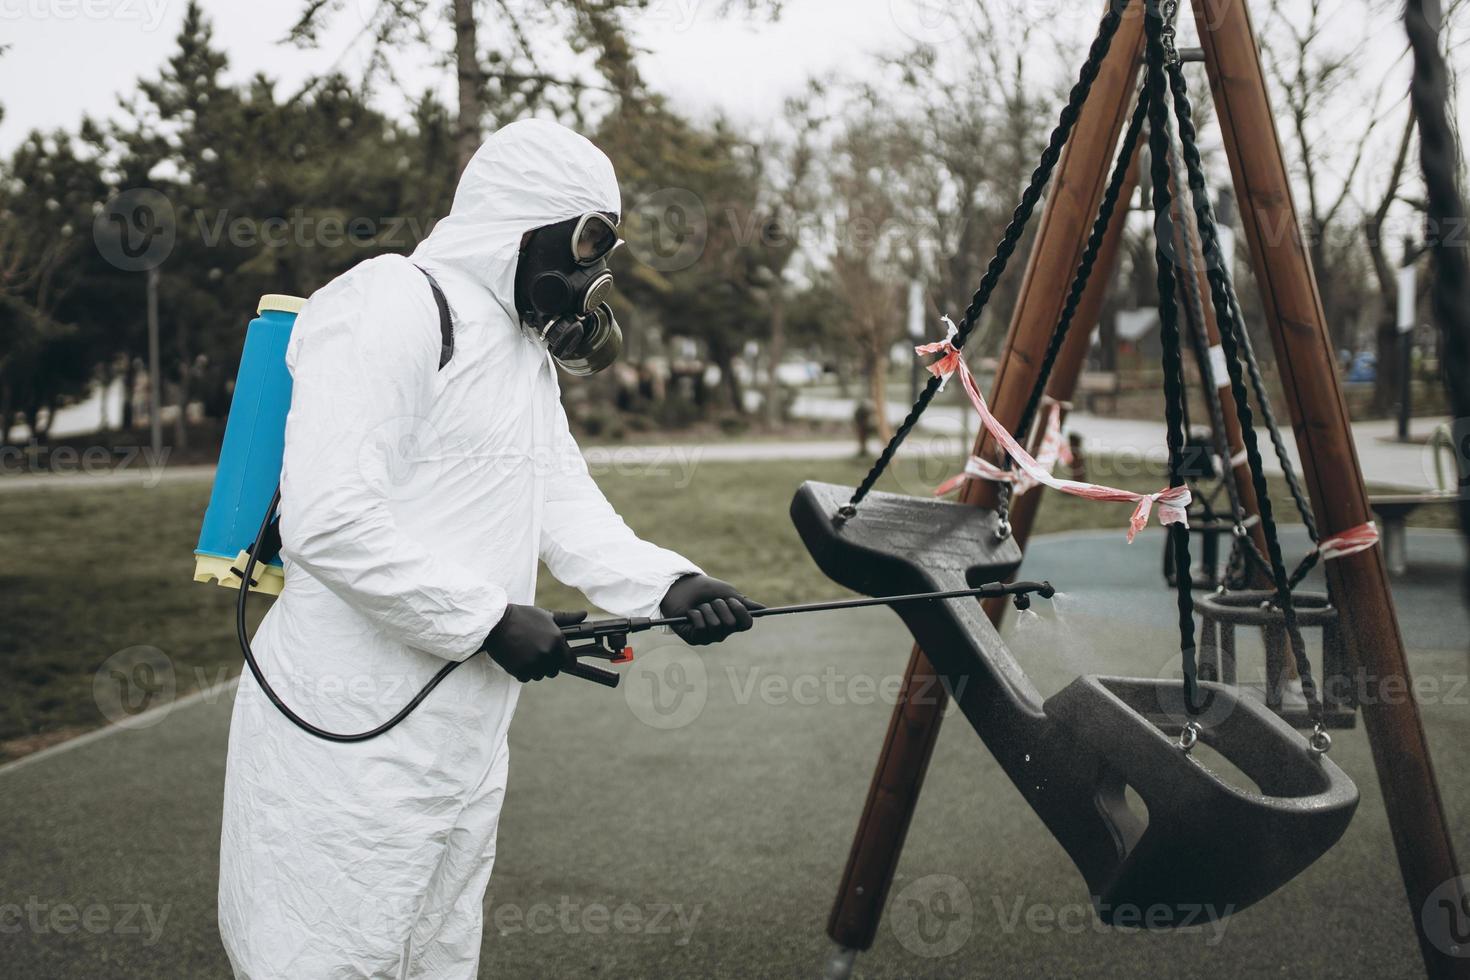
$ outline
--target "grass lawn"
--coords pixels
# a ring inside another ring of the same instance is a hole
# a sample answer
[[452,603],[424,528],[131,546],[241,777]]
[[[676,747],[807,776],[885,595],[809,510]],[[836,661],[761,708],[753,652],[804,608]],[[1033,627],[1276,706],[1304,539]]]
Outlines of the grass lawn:
[[[241,661],[234,637],[234,591],[191,582],[194,544],[209,490],[207,483],[165,482],[153,488],[108,486],[0,491],[0,547],[5,555],[0,589],[0,760],[16,757],[106,722],[93,694],[94,675],[111,655],[138,646],[158,648],[171,660],[178,696],[237,674]],[[639,534],[686,554],[712,574],[731,580],[764,603],[782,603],[830,597],[842,592],[815,569],[785,515],[792,493],[805,478],[853,485],[863,474],[867,460],[699,463],[687,480],[680,470],[608,473],[599,480],[612,502]],[[1123,529],[1129,508],[1051,494],[1042,510],[1038,533],[1103,526]],[[951,461],[901,456],[879,488],[921,494],[951,473]],[[586,603],[575,593],[544,576],[538,601],[553,608],[580,608]],[[1158,474],[1109,481],[1133,489],[1150,490],[1162,485]],[[1449,521],[1447,508],[1426,508],[1421,522]]]

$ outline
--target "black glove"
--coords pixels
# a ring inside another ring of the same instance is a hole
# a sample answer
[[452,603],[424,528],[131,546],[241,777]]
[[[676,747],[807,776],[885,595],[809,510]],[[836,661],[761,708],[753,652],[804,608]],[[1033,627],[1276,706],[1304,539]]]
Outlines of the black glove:
[[557,676],[562,667],[575,659],[560,627],[577,624],[586,618],[587,612],[553,612],[531,605],[509,604],[501,620],[490,633],[482,646],[493,660],[519,681],[526,682]]
[[704,645],[722,641],[732,633],[750,629],[753,621],[748,611],[762,609],[763,605],[743,596],[731,584],[700,574],[691,574],[678,579],[669,589],[661,603],[661,612],[666,617],[688,616],[688,623],[672,627],[675,633],[689,645]]

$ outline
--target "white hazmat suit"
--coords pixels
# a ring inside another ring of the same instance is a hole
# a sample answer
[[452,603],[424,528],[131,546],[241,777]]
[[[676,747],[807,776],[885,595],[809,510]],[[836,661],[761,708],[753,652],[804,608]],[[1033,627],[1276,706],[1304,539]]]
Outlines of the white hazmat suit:
[[[232,719],[224,803],[219,902],[220,933],[238,978],[470,978],[477,972],[483,908],[507,777],[507,732],[521,685],[478,649],[509,603],[533,604],[538,558],[561,580],[617,615],[653,615],[670,584],[698,567],[633,535],[597,489],[568,430],[553,363],[543,345],[519,326],[512,289],[522,233],[594,210],[620,213],[619,191],[609,159],[587,140],[549,121],[525,120],[502,128],[474,155],[459,184],[452,209],[412,255],[367,260],[313,294],[298,317],[286,356],[294,381],[283,466],[281,524],[286,585],[252,644],[267,678],[290,706],[318,726],[344,733],[374,728],[401,706],[448,660],[468,659],[402,725],[367,743],[339,744],[312,738],[276,711],[247,671],[241,681]],[[436,276],[454,312],[454,354],[441,371],[439,318],[428,283],[415,262]]]

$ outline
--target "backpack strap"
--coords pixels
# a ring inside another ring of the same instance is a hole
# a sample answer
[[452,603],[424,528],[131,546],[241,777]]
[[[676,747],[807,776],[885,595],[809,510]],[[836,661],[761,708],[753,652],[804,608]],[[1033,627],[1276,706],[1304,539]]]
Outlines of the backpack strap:
[[432,275],[424,267],[416,266],[428,280],[439,314],[441,338],[441,350],[438,369],[442,370],[452,358],[454,350],[454,330],[452,313],[443,290]]

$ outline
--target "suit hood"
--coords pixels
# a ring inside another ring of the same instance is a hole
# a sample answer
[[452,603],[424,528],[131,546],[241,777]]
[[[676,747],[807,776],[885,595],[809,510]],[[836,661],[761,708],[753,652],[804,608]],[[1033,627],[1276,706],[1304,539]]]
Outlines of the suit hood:
[[472,158],[459,180],[450,213],[439,221],[411,255],[415,262],[452,267],[484,286],[513,319],[518,319],[514,301],[514,281],[521,237],[528,231],[594,211],[621,213],[620,193],[613,167],[608,157],[589,140],[558,123],[542,119],[525,119],[506,125],[489,137]]

